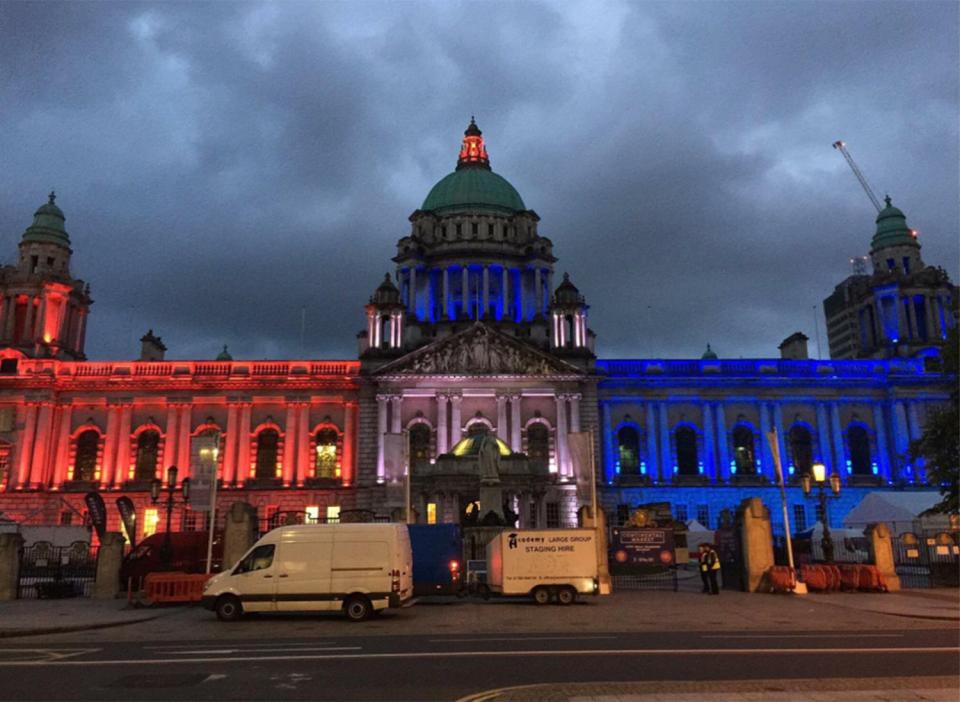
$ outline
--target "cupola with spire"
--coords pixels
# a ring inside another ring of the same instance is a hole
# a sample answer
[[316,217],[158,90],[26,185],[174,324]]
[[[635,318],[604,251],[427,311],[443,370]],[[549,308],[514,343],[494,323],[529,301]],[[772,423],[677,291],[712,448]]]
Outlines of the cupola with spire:
[[222,350],[216,357],[216,361],[224,362],[228,362],[233,360],[232,355],[228,352],[228,347],[225,343]]
[[701,355],[701,360],[718,360],[718,356],[712,349],[710,344],[708,342],[705,352]]
[[898,208],[893,206],[891,197],[886,195],[884,209],[879,212],[876,219],[876,230],[871,242],[871,257],[875,273],[894,271],[906,274],[920,270],[924,267],[919,251],[921,247],[917,237],[917,232],[907,225],[905,214]]
[[587,314],[588,306],[577,288],[572,282],[568,273],[564,273],[563,280],[554,292],[550,309],[552,324],[551,346],[556,350],[573,349],[590,349],[590,332],[587,327]]
[[387,273],[381,283],[370,298],[370,302],[365,308],[367,316],[367,326],[365,343],[361,349],[361,354],[371,350],[389,350],[393,351],[401,349],[403,345],[404,307],[401,301],[400,292]]

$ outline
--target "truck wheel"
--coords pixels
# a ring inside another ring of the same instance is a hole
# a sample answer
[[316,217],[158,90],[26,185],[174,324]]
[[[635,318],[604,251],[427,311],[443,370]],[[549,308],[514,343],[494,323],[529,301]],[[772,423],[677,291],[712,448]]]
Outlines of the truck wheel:
[[570,605],[576,601],[577,594],[575,589],[569,586],[560,587],[557,593],[557,602],[561,605]]
[[541,586],[534,588],[533,593],[532,593],[534,601],[537,605],[545,605],[549,603],[551,598],[551,594],[548,588]]
[[347,599],[343,607],[344,613],[349,620],[355,622],[364,621],[372,615],[373,608],[369,600],[363,596],[354,596]]
[[216,601],[215,610],[216,615],[220,621],[226,622],[230,622],[239,620],[243,613],[242,606],[238,598],[232,595],[223,595]]

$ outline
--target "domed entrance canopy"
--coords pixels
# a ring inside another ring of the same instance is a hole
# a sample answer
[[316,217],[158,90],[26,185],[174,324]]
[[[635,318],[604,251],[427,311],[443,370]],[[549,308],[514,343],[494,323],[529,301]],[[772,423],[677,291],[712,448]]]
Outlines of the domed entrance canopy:
[[497,445],[500,455],[503,457],[511,456],[512,452],[508,445],[502,440],[487,433],[481,433],[468,436],[460,440],[451,450],[452,454],[459,457],[468,456],[478,456],[482,442],[485,438],[493,440]]

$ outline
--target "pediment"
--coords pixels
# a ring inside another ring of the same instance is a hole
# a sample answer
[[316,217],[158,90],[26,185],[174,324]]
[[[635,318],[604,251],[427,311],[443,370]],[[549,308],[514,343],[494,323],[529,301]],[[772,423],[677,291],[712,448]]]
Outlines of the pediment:
[[432,343],[392,362],[376,371],[376,375],[523,375],[551,376],[558,375],[582,375],[582,371],[573,365],[506,335],[481,322],[477,322],[466,330]]

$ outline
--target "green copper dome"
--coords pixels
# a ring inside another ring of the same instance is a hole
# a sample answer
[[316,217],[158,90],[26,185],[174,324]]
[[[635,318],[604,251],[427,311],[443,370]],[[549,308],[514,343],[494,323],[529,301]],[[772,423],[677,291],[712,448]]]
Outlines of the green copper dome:
[[421,209],[442,214],[458,210],[489,210],[510,214],[527,209],[518,192],[506,179],[482,166],[466,166],[446,176],[433,187],[423,203]]
[[33,223],[24,233],[22,242],[30,242],[51,243],[69,247],[70,243],[69,237],[65,229],[65,217],[61,209],[55,205],[55,192],[50,192],[48,202],[36,210]]
[[437,183],[431,190],[420,209],[440,214],[466,210],[483,210],[510,214],[527,210],[518,192],[508,181],[491,170],[481,130],[477,126],[472,117],[470,123],[465,131],[456,170]]
[[888,195],[885,199],[886,206],[878,215],[876,221],[877,227],[876,232],[871,242],[871,251],[893,246],[920,246],[915,234],[907,225],[904,213],[892,205],[891,199]]

